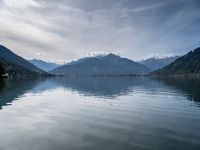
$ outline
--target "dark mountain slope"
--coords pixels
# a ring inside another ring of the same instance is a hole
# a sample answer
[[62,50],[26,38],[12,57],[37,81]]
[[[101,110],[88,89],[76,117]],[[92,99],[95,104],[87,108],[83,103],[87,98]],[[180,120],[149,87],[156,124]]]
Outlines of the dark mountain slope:
[[79,61],[74,61],[70,63],[55,69],[49,72],[58,75],[77,76],[91,76],[95,75],[99,76],[118,75],[139,75],[146,74],[150,72],[150,70],[149,68],[145,66],[128,59],[124,58],[122,58],[119,56],[112,54],[110,54],[105,56],[91,57],[84,58],[77,60]]
[[3,64],[4,63],[0,62],[0,78],[5,74],[5,70],[3,66]]
[[23,58],[17,55],[7,48],[3,46],[0,45],[0,60],[3,64],[3,66],[7,74],[14,76],[19,75],[28,75],[35,76],[35,75],[39,76],[48,75],[46,72],[38,68],[29,62],[27,61]]
[[179,75],[177,76],[184,75],[182,76],[189,75],[200,75],[200,48],[198,48],[194,50],[183,56],[179,58],[175,61],[162,69],[158,70],[154,72],[150,73],[151,75],[164,76],[174,76]]

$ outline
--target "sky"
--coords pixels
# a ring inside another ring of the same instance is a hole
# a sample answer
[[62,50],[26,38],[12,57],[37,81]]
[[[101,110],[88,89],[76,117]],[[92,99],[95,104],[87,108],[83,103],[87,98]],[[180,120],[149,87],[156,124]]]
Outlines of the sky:
[[61,62],[74,60],[81,57],[90,56],[101,54],[115,53],[133,60],[139,60],[153,56],[160,56],[181,55],[199,46],[200,46],[200,0],[55,0],[0,0],[0,44],[7,47],[19,55],[27,59],[35,58],[53,62]]

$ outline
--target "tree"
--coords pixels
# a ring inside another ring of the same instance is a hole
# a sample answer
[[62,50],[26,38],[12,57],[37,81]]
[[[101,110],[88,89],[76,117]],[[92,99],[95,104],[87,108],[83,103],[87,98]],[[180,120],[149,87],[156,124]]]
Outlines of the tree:
[[4,63],[0,62],[0,76],[4,74],[5,74],[5,70],[3,66],[3,64]]

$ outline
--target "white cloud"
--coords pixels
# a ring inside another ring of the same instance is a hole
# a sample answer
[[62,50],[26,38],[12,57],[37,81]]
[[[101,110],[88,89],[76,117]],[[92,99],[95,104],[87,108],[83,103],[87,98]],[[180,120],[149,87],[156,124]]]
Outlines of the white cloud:
[[1,1],[4,6],[14,8],[18,8],[23,9],[29,7],[39,7],[40,6],[39,3],[38,3],[33,0],[1,0]]
[[[48,61],[72,60],[81,57],[98,53],[120,53],[122,56],[131,58],[135,60],[141,59],[152,54],[161,53],[171,53],[184,48],[194,48],[199,42],[199,37],[200,31],[198,29],[199,25],[198,21],[200,12],[197,6],[190,3],[177,0],[155,3],[156,0],[148,0],[148,4],[138,3],[134,0],[103,0],[99,1],[89,0],[59,0],[55,1],[47,0],[2,0],[3,4],[0,8],[0,39],[1,43],[15,51],[18,54],[30,58],[38,57]],[[131,2],[126,5],[123,2]],[[41,52],[44,55],[36,55]]]

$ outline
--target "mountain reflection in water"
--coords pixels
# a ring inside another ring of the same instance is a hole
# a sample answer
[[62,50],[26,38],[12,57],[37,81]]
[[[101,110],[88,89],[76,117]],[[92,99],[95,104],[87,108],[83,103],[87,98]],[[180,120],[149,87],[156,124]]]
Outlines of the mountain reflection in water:
[[200,97],[200,84],[198,79],[173,79],[167,78],[158,79],[143,77],[91,77],[75,78],[54,78],[27,80],[0,80],[0,118],[1,122],[0,127],[0,150],[67,150],[65,149],[73,150],[133,150],[167,150],[171,149],[182,150],[196,150],[200,149],[200,111],[199,107]]
[[21,95],[22,95],[28,91],[41,92],[45,90],[52,89],[58,87],[63,87],[70,90],[78,92],[82,95],[89,96],[93,96],[101,98],[114,99],[122,95],[127,95],[130,93],[134,93],[134,89],[142,89],[142,92],[151,92],[158,91],[162,92],[163,89],[171,91],[173,93],[181,93],[185,96],[187,96],[190,101],[200,102],[200,79],[196,78],[161,78],[159,79],[143,77],[86,77],[80,78],[82,77],[76,77],[66,78],[62,78],[57,78],[24,80],[25,79],[15,80],[17,79],[11,80],[0,80],[0,97],[1,99],[0,104],[0,108],[8,103],[11,104],[11,102]]

